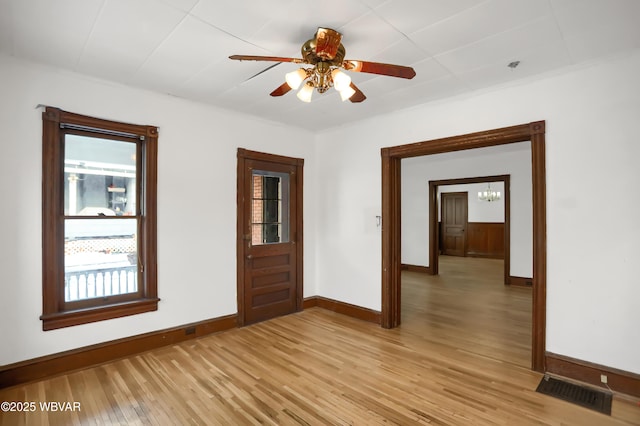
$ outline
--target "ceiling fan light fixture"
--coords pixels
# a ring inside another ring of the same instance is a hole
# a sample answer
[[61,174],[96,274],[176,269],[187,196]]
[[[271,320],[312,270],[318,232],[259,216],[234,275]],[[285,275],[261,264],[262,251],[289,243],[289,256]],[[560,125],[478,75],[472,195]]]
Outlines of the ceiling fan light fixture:
[[313,94],[314,86],[311,82],[306,82],[308,83],[304,84],[302,88],[298,91],[297,96],[300,100],[307,103],[311,102],[311,99]]
[[[304,64],[302,68],[286,74],[284,83],[268,94],[274,97],[283,96],[291,90],[298,90],[297,97],[305,102],[310,102],[314,88],[321,94],[326,93],[332,86],[339,92],[343,101],[347,99],[354,103],[361,103],[367,98],[357,86],[353,84],[349,75],[341,71],[359,72],[408,79],[412,79],[416,74],[414,69],[406,66],[357,60],[345,60],[346,51],[341,41],[343,36],[335,30],[320,27],[313,38],[306,41],[301,48],[301,58],[297,58],[274,56],[232,55],[228,58],[235,60],[269,61],[270,62]],[[274,65],[255,75],[258,75],[267,70],[273,68]]]
[[341,97],[341,99],[343,102],[349,99],[355,94],[355,90],[349,86],[348,86],[339,92]]
[[290,72],[285,75],[285,79],[288,85],[293,89],[298,89],[301,84],[307,77],[307,72],[302,68],[297,69],[297,70]]
[[343,72],[336,68],[331,73],[334,87],[337,91],[341,92],[347,88],[350,88],[351,80],[350,76],[349,76]]

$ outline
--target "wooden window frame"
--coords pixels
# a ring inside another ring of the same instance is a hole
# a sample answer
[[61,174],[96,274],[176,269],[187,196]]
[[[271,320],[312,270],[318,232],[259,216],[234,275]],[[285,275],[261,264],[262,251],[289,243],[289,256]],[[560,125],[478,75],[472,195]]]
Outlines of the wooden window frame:
[[[157,310],[159,299],[157,293],[157,154],[158,127],[128,124],[96,118],[68,112],[47,106],[42,116],[43,126],[42,233],[43,243],[42,257],[43,312],[40,318],[45,331],[137,314]],[[139,201],[136,205],[138,221],[138,262],[139,292],[120,297],[115,296],[85,303],[68,304],[64,297],[64,136],[71,133],[99,136],[109,135],[116,139],[136,140],[137,180]]]

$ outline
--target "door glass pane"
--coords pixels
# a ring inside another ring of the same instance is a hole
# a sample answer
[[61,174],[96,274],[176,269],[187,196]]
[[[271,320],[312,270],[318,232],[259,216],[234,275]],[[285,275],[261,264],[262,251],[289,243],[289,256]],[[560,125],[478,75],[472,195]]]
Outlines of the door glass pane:
[[136,143],[68,134],[65,136],[64,183],[65,207],[65,216],[134,216],[136,211]]
[[138,291],[137,268],[137,241],[136,236],[137,218],[126,219],[113,218],[109,219],[65,219],[65,302],[74,301],[123,294],[134,293]]
[[254,170],[252,174],[252,202],[251,225],[252,245],[289,242],[289,174]]

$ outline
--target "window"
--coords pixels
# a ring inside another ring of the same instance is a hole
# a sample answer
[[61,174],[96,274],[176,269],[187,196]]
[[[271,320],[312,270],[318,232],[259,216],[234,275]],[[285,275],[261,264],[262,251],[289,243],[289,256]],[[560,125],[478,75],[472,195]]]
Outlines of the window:
[[157,128],[152,126],[131,125],[84,116],[48,107],[43,114],[43,316],[43,329],[48,330],[157,310],[156,222]]
[[253,169],[252,174],[252,245],[289,242],[289,228],[288,207],[289,173],[267,172]]

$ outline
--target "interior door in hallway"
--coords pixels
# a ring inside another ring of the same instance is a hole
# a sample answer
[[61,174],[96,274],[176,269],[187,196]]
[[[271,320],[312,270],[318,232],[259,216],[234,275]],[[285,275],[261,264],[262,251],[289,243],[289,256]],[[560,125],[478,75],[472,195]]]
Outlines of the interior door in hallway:
[[302,262],[301,227],[302,219],[301,188],[302,160],[239,150],[238,217],[238,320],[242,326],[298,311],[302,308]]
[[449,193],[441,193],[441,199],[442,245],[441,249],[443,255],[461,256],[465,256],[466,252],[466,237],[468,198],[468,192],[453,192]]

